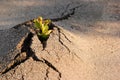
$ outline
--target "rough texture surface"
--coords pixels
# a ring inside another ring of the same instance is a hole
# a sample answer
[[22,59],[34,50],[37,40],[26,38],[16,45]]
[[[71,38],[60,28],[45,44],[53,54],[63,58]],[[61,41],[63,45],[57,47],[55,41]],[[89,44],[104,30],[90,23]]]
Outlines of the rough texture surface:
[[[120,78],[119,74],[120,74],[120,0],[49,0],[51,1],[43,0],[20,0],[22,1],[14,0],[10,0],[6,3],[2,0],[0,2],[5,5],[0,5],[4,7],[4,10],[0,14],[5,16],[7,15],[13,18],[11,22],[7,21],[9,17],[6,17],[5,21],[4,21],[0,17],[1,29],[4,29],[9,27],[10,29],[6,30],[1,30],[0,33],[0,45],[1,43],[0,50],[0,54],[2,57],[3,53],[8,54],[7,52],[13,48],[18,49],[19,53],[16,53],[11,56],[7,56],[5,61],[1,59],[0,66],[1,71],[5,74],[1,74],[0,77],[1,80],[119,80]],[[56,26],[61,26],[59,27],[55,27],[49,38],[47,42],[47,47],[42,51],[42,45],[36,35],[29,30],[27,26],[23,24],[19,25],[17,29],[11,28],[14,25],[32,18],[33,18],[39,15],[41,15],[46,18],[51,18]],[[6,10],[8,5],[13,8],[14,13],[12,14],[9,12],[8,14],[4,14]],[[13,17],[16,12],[19,17]],[[9,24],[1,23],[2,22],[7,22]],[[5,45],[2,43],[6,40]],[[2,48],[6,46],[6,50]],[[15,36],[20,35],[19,38]],[[12,26],[8,26],[10,23]],[[8,47],[7,44],[11,44]],[[2,34],[7,34],[6,36]],[[7,39],[7,35],[9,36]],[[28,18],[25,17],[28,16]],[[17,22],[18,19],[18,23]]]

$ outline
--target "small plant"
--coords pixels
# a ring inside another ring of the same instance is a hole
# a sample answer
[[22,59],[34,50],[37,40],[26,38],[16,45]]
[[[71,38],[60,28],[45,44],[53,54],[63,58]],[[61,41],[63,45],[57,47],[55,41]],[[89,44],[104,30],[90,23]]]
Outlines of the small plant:
[[52,31],[52,30],[49,29],[49,25],[51,22],[51,20],[46,19],[48,20],[43,20],[43,18],[41,17],[36,18],[38,19],[34,19],[34,27],[36,31],[38,37],[41,41],[42,42],[47,40],[49,36]]

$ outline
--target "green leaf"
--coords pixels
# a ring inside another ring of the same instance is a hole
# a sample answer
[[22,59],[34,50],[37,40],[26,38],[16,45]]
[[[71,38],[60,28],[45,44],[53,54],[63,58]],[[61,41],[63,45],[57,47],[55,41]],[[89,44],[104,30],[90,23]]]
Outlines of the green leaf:
[[40,29],[40,24],[36,21],[34,24],[34,26],[36,29]]
[[45,20],[44,23],[46,25],[50,24],[51,22],[51,20]]
[[53,30],[48,30],[45,34],[45,35],[49,35],[52,31]]
[[49,28],[48,25],[44,25],[45,29],[45,32],[47,32]]
[[37,34],[38,36],[43,38],[44,39],[48,37],[52,31],[53,30],[49,30],[49,25],[51,22],[51,20],[43,20],[42,17],[38,17],[38,18],[34,20],[34,27],[38,30]]

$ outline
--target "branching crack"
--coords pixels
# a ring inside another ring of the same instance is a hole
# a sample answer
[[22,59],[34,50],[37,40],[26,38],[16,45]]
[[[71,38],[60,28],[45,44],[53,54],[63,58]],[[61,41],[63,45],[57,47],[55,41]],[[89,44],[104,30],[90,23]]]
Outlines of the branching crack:
[[[52,69],[59,74],[58,80],[60,80],[61,76],[61,74],[59,70],[53,65],[48,61],[46,59],[42,58],[42,60],[39,59],[32,50],[30,46],[31,46],[33,34],[31,33],[29,33],[27,37],[24,41],[22,45],[21,53],[17,54],[14,59],[7,67],[8,68],[5,68],[2,72],[2,74],[4,74],[11,70],[12,69],[13,69],[17,66],[24,62],[31,57],[33,58],[33,60],[42,62],[43,63],[47,65],[48,67],[47,71],[46,69],[47,73],[46,71],[46,77],[48,77],[49,69],[50,67]],[[24,80],[24,78],[22,79]]]
[[[48,67],[48,69],[46,71],[46,80],[48,78],[49,70],[50,67],[52,69],[59,74],[58,80],[62,79],[61,78],[61,72],[52,64],[47,60],[43,58],[42,59],[42,60],[39,59],[32,50],[30,46],[31,46],[32,42],[32,38],[34,34],[30,32],[25,39],[22,45],[21,52],[14,57],[13,61],[11,61],[11,62],[2,72],[2,74],[4,74],[11,70],[12,69],[13,69],[19,65],[24,62],[31,57],[32,57],[34,61],[39,61],[47,65]],[[60,39],[61,44],[65,46],[61,40]],[[23,76],[22,79],[24,80]]]
[[50,56],[50,50],[49,52],[46,48],[45,50]]
[[[58,33],[59,41],[61,44],[62,45],[67,49],[69,53],[71,52],[69,48],[61,41],[61,33],[62,33],[60,28],[58,27],[57,26]],[[66,36],[65,36],[67,40],[71,42]]]
[[53,69],[53,70],[59,74],[58,80],[60,80],[62,76],[61,77],[61,72],[52,64],[47,60],[43,58],[42,58],[45,64],[49,67],[47,71],[46,69],[46,76],[48,79],[49,68]]
[[2,70],[1,74],[5,74],[6,73],[10,70],[13,69],[18,65],[19,65],[24,62],[31,57],[34,59],[32,60],[39,61],[40,61],[32,50],[30,46],[31,46],[32,41],[33,33],[29,33],[24,41],[22,45],[21,52],[22,53],[17,54],[14,59],[15,60],[11,61],[11,64],[10,62],[4,70],[3,68],[3,72]]

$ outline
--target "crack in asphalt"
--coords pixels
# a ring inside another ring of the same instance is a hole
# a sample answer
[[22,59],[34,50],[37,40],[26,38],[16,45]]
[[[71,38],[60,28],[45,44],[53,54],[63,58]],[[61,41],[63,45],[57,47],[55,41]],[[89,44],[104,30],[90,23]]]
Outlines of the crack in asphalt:
[[38,60],[35,55],[31,48],[30,48],[32,41],[33,34],[31,33],[29,33],[25,39],[22,45],[21,52],[22,53],[17,54],[14,58],[8,65],[4,70],[3,68],[3,72],[2,70],[1,74],[5,74],[6,73],[10,70],[13,69],[18,65],[19,65],[24,62],[31,57],[33,58],[33,60],[37,61]]
[[[83,5],[79,5],[74,7],[70,9],[68,9],[69,7],[72,3],[70,3],[66,6],[66,8],[64,12],[61,13],[61,17],[58,17],[58,18],[52,18],[50,20],[54,22],[57,22],[57,21],[65,20],[71,17],[73,15],[75,14],[75,10]],[[32,19],[28,21],[26,21],[13,27],[13,28],[18,29],[20,25],[21,26],[21,25],[25,25],[25,26],[32,27],[32,26],[34,19]],[[66,13],[67,11],[68,13]],[[68,12],[69,11],[69,12]],[[66,13],[66,14],[65,13]]]
[[[58,27],[56,27],[58,31],[59,42],[62,44],[60,45],[62,45],[67,49],[69,53],[71,52],[69,48],[68,49],[68,45],[67,47],[63,42],[62,40],[61,42],[61,29]],[[68,38],[67,37],[67,39],[68,39]]]
[[49,66],[46,70],[46,77],[43,79],[46,80],[48,79],[49,80],[49,75],[48,77],[49,71]]
[[[22,63],[23,63],[31,57],[32,57],[34,61],[39,61],[47,65],[49,69],[50,68],[52,69],[59,74],[58,80],[60,80],[61,76],[61,72],[51,63],[47,60],[43,58],[42,59],[42,60],[39,59],[32,50],[30,46],[31,46],[33,34],[31,33],[29,33],[25,39],[22,45],[21,52],[21,53],[16,55],[14,59],[1,73],[2,74],[4,74],[13,69]],[[50,72],[47,72],[46,75],[48,78],[48,73]],[[23,56],[24,55],[26,56]]]
[[[57,72],[59,73],[59,77],[61,78],[61,74],[51,63],[44,59],[42,60],[44,61],[40,60],[39,60],[30,47],[32,40],[33,34],[31,33],[29,33],[27,38],[25,40],[22,46],[21,53],[17,54],[14,59],[14,61],[12,61],[8,67],[4,70],[3,69],[2,74],[4,74],[8,72],[10,70],[14,68],[18,65],[19,65],[24,62],[28,59],[30,58],[28,57],[32,57],[34,59],[32,60],[44,62],[46,64],[51,68]],[[61,15],[61,17],[52,19],[50,20],[54,22],[63,20],[67,19],[73,15],[75,14],[75,10],[81,6],[81,5],[75,7],[68,10],[68,9],[71,4],[71,3],[67,5],[66,9]],[[69,51],[69,54],[71,52],[69,48],[62,42],[64,41],[61,41],[61,33],[65,38],[66,39],[70,42],[71,42],[63,32],[61,32],[61,29],[57,27],[57,28],[59,35],[58,34],[59,38],[59,41],[61,44],[62,45]],[[33,22],[34,19],[32,19],[30,20],[25,22],[21,24],[19,24],[13,27],[13,28],[18,29],[19,27],[19,26],[23,25],[30,26]],[[26,53],[26,57],[25,55],[23,59],[22,53],[26,52],[24,53]],[[71,12],[68,12],[65,16],[65,14],[67,10],[69,11]]]
[[[70,9],[67,8],[71,5],[71,4],[72,3],[68,4],[64,12],[62,14],[61,12],[61,17],[57,18],[54,18],[50,20],[54,22],[65,20],[69,18],[73,15],[75,14],[76,9],[82,6],[83,5],[79,5]],[[66,14],[65,16],[66,11],[70,11]]]
[[[72,8],[68,9],[69,7],[72,3],[68,3],[70,4],[66,5],[66,7],[64,11],[64,12],[61,13],[61,17],[55,18],[51,18],[50,20],[54,22],[65,20],[69,18],[73,15],[75,14],[76,9],[77,9],[83,5],[78,5]],[[33,25],[33,23],[34,19],[30,19],[29,21],[26,21],[13,27],[14,29],[18,29],[20,27],[18,26],[24,25],[28,27],[32,27]],[[66,13],[66,14],[65,15],[65,13]]]
[[[48,67],[52,69],[59,74],[58,80],[60,80],[62,76],[61,72],[51,63],[47,60],[43,58],[42,58],[44,62]],[[46,72],[46,77],[48,77],[48,75],[49,71]]]
[[65,38],[66,39],[71,43],[72,41],[65,35],[66,34],[60,31],[61,33]]
[[61,16],[64,16],[66,12],[67,12],[69,7],[70,7],[71,3],[72,5],[73,3],[74,2],[67,4],[65,8],[64,12],[61,13]]

